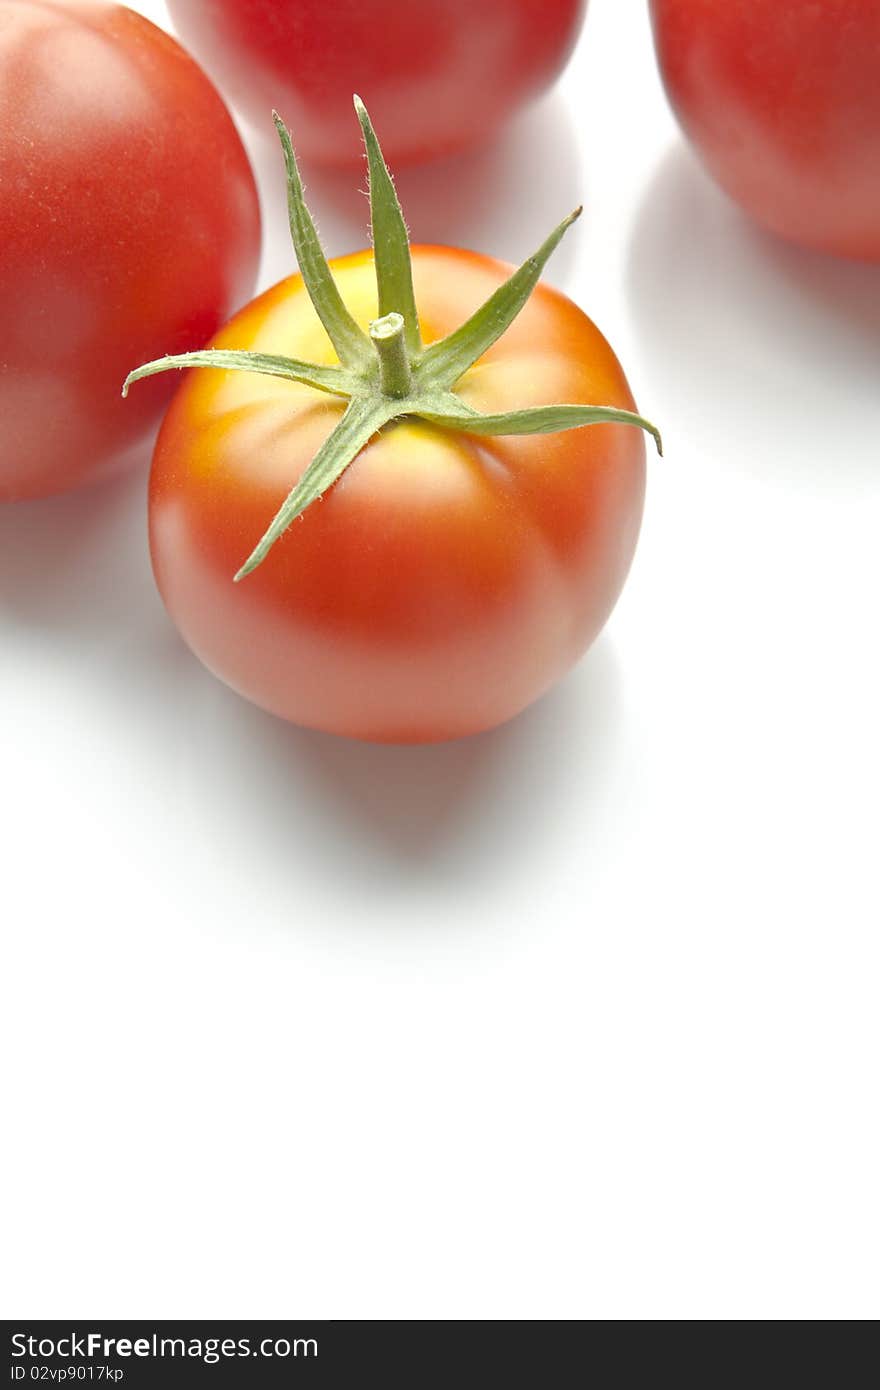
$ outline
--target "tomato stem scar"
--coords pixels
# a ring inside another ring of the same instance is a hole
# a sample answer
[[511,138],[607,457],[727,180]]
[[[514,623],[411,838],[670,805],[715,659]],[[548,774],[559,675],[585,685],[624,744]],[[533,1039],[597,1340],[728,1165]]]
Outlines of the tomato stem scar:
[[383,394],[396,399],[405,398],[410,392],[412,384],[412,374],[405,336],[405,318],[399,313],[393,311],[370,323],[369,332],[379,358],[380,382]]

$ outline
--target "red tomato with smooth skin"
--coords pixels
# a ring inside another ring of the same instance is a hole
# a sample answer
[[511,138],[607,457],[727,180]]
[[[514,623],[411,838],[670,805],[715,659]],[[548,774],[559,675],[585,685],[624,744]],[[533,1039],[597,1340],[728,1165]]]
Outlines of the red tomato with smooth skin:
[[300,153],[319,163],[350,166],[357,161],[349,136],[351,94],[359,91],[384,133],[385,156],[396,165],[446,154],[489,138],[507,118],[551,84],[568,59],[582,25],[587,0],[364,0],[169,0],[168,8],[178,32],[234,103],[264,129],[273,108],[280,110],[293,129]]
[[813,248],[855,258],[880,260],[880,2],[874,0],[670,0],[650,0],[654,34],[663,79],[676,114],[710,173],[753,218],[779,235]]
[[[366,445],[334,485],[289,526],[256,571],[234,585],[232,577],[342,414],[344,404],[299,383],[246,372],[194,370],[185,375],[158,436],[150,487],[150,539],[155,574],[166,606],[187,642],[210,670],[258,705],[304,726],[377,741],[434,741],[474,733],[509,719],[549,688],[581,655],[604,624],[621,590],[637,544],[645,487],[645,448],[641,431],[617,423],[536,436],[475,438],[407,417],[389,425]],[[634,408],[620,364],[597,328],[568,298],[541,283],[511,326],[462,378],[455,390],[472,408],[489,413],[564,401]],[[212,346],[333,363],[336,357],[297,275],[259,296],[224,328]],[[511,267],[465,250],[413,247],[415,291],[427,344],[456,328],[506,279]],[[378,311],[373,254],[365,251],[332,263],[336,282],[356,321],[365,327]]]
[[0,501],[52,494],[98,479],[116,470],[153,427],[174,387],[168,379],[147,382],[143,395],[125,404],[120,386],[133,365],[161,352],[201,346],[251,292],[257,268],[260,238],[259,207],[249,162],[227,111],[210,81],[172,38],[129,9],[99,0],[0,0]]

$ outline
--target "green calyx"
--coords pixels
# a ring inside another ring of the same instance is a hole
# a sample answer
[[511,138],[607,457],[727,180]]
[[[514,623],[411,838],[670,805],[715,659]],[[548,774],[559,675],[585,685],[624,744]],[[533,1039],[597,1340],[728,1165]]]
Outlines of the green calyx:
[[393,184],[364,104],[356,96],[354,102],[367,152],[373,244],[380,313],[366,334],[347,310],[332,275],[304,200],[302,185],[289,132],[277,113],[274,117],[285,159],[291,234],[303,282],[338,357],[338,365],[324,366],[290,358],[243,351],[211,349],[157,359],[134,370],[123,383],[123,397],[135,381],[167,370],[199,367],[248,371],[282,377],[348,401],[348,407],[234,578],[241,580],[256,569],[291,523],[330,487],[380,429],[402,417],[417,417],[443,429],[474,435],[519,435],[549,433],[605,422],[633,425],[650,433],[662,454],[660,431],[638,414],[603,405],[558,404],[487,416],[470,408],[454,390],[456,383],[510,326],[532,293],[548,259],[581,209],[569,215],[530,258],[461,326],[442,340],[423,348],[414,291],[408,233]]

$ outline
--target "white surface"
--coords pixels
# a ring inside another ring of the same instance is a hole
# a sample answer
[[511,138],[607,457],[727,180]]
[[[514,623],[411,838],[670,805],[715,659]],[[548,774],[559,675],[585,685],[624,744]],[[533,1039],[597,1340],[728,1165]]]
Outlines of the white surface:
[[[668,459],[651,462],[647,519],[631,580],[605,634],[574,675],[533,711],[494,735],[439,749],[376,749],[299,732],[247,706],[205,673],[178,640],[152,587],[144,539],[143,476],[95,493],[0,512],[6,1086],[4,1315],[670,1318],[860,1318],[878,1314],[878,671],[880,270],[830,262],[777,245],[750,229],[685,154],[660,91],[643,6],[593,0],[581,46],[557,94],[523,123],[523,176],[516,176],[510,143],[448,169],[463,182],[459,207],[441,168],[400,175],[399,187],[416,239],[456,241],[518,260],[582,197],[588,211],[553,263],[551,278],[589,311],[616,345],[642,408],[664,427]],[[365,203],[348,182],[307,171],[310,196],[331,253],[364,244]],[[290,270],[278,152],[252,134],[269,230],[263,283]]]

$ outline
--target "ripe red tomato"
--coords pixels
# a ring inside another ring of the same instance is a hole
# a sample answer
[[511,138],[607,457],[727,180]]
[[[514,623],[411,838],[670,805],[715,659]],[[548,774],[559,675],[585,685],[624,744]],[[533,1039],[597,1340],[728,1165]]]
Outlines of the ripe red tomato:
[[491,136],[506,118],[550,85],[565,64],[581,27],[587,0],[335,0],[169,0],[169,11],[182,38],[245,113],[264,127],[271,109],[280,109],[295,131],[299,152],[320,163],[345,165],[357,162],[349,136],[351,92],[360,92],[384,133],[385,155],[398,164],[452,152]]
[[808,246],[854,258],[880,260],[880,2],[874,0],[750,0],[650,0],[659,63],[672,105],[705,165],[722,186],[755,219],[782,236]]
[[120,385],[132,366],[158,353],[201,346],[252,291],[259,251],[259,211],[252,171],[228,113],[211,83],[175,41],[130,9],[96,0],[0,0],[0,500],[13,500],[66,490],[114,471],[155,423],[174,386],[167,378],[148,383],[144,395],[126,405],[120,398]]
[[[646,455],[641,431],[617,423],[531,437],[474,438],[410,418],[384,428],[328,490],[280,538],[259,568],[237,585],[230,580],[342,413],[343,404],[294,382],[242,372],[190,371],[173,401],[157,441],[150,487],[150,539],[155,573],[164,601],[186,640],[207,667],[252,701],[298,724],[373,740],[432,741],[473,733],[509,719],[545,691],[585,650],[606,620],[620,592],[634,552],[643,506]],[[634,406],[620,365],[600,332],[572,302],[542,283],[515,322],[459,383],[458,392],[471,406],[489,413],[562,400]],[[418,246],[413,251],[416,298],[427,343],[458,327],[507,277],[510,267],[474,253]],[[329,342],[296,275],[256,299],[221,332],[213,345],[334,363]],[[361,325],[376,317],[374,255],[364,251],[332,264],[342,297]]]
[[188,643],[208,667],[250,700],[301,725],[376,741],[425,742],[475,733],[507,720],[545,691],[583,652],[611,612],[630,565],[640,524],[646,478],[642,429],[661,441],[657,429],[637,413],[620,366],[602,335],[574,304],[538,281],[545,263],[581,209],[568,216],[517,270],[461,249],[410,246],[394,187],[365,107],[354,99],[368,159],[373,248],[327,266],[304,195],[289,132],[276,116],[287,171],[289,220],[301,274],[282,282],[241,311],[206,350],[147,362],[132,372],[124,387],[174,368],[191,367],[166,417],[156,445],[150,488],[150,537],[155,575],[167,607]]

